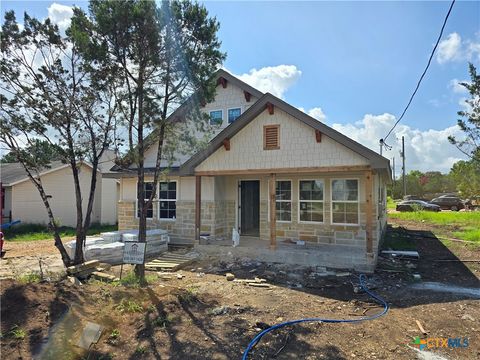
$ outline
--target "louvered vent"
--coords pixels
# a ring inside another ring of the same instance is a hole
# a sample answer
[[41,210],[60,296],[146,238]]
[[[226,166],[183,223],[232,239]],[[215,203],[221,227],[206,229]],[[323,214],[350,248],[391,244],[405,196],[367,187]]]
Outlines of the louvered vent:
[[279,149],[279,125],[267,125],[269,126],[264,126],[264,150],[270,150]]

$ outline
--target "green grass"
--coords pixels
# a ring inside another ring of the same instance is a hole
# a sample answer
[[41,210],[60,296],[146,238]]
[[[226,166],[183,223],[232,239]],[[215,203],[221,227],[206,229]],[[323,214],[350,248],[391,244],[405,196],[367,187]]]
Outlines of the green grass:
[[19,281],[20,282],[24,284],[37,283],[41,281],[42,279],[39,273],[30,273],[28,274],[21,275],[18,279]]
[[[53,237],[53,233],[49,231],[45,225],[41,224],[18,224],[20,225],[15,225],[10,228],[3,231],[5,239],[8,241],[32,241],[50,239]],[[117,225],[92,224],[87,232],[87,235],[93,235],[101,233],[99,232],[104,232],[117,230]],[[75,229],[70,227],[60,227],[60,235],[62,238],[67,237],[75,237]]]
[[426,223],[438,226],[438,232],[443,233],[446,231],[449,232],[458,239],[472,242],[480,244],[480,212],[439,212],[420,211],[416,212],[389,213],[388,216],[391,219],[395,219]]
[[133,300],[122,299],[122,300],[119,304],[115,306],[115,309],[119,311],[121,313],[128,313],[143,312],[143,308],[141,304]]
[[396,203],[389,195],[387,198],[387,209],[391,210],[395,210],[396,208]]
[[26,331],[17,326],[16,324],[15,326],[13,326],[9,333],[10,336],[14,339],[19,340],[19,341],[24,339],[26,336]]
[[[139,287],[140,285],[139,279],[136,276],[134,271],[131,271],[125,275],[119,282],[122,285],[132,287]],[[154,274],[146,274],[145,276],[145,280],[147,284],[151,283],[150,284],[155,282],[158,278],[158,276]]]

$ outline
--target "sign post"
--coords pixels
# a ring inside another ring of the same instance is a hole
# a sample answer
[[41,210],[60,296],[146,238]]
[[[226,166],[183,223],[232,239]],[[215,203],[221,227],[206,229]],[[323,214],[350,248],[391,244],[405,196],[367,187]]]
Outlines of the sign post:
[[124,243],[125,245],[124,247],[123,260],[121,268],[120,279],[123,271],[123,264],[144,264],[145,260],[145,255],[146,243],[134,242],[129,241]]

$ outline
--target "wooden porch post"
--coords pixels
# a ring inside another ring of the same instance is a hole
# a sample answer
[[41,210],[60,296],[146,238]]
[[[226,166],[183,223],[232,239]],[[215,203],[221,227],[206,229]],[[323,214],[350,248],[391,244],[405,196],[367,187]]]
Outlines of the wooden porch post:
[[373,219],[374,207],[375,205],[373,199],[373,172],[370,170],[365,172],[365,185],[366,207],[366,248],[367,254],[373,254],[373,229],[372,231]]
[[269,185],[270,219],[270,248],[275,251],[276,248],[276,193],[276,175],[271,173]]
[[199,241],[200,239],[201,223],[201,176],[196,175],[198,176],[195,177],[196,182],[195,183],[195,240]]

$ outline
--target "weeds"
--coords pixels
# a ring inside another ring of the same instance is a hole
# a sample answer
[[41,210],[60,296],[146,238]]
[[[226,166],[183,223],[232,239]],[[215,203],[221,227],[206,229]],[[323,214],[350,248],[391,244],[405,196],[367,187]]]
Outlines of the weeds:
[[107,342],[112,345],[116,345],[117,344],[120,337],[120,332],[117,328],[113,329],[112,330],[108,337]]
[[9,334],[13,339],[18,340],[23,340],[26,336],[26,331],[22,329],[16,325],[14,325],[10,331]]
[[178,300],[182,303],[190,304],[197,301],[198,299],[197,293],[197,289],[196,289],[192,287],[188,287],[188,288],[182,291],[178,294],[177,295]]
[[35,273],[28,273],[30,274],[26,274],[19,276],[18,281],[24,284],[37,283],[38,283],[43,280],[42,279],[40,275],[41,274]]
[[[123,277],[120,281],[121,284],[125,286],[135,287],[139,287],[140,283],[139,278],[138,279],[133,270]],[[156,275],[146,275],[144,280],[148,283],[152,283],[155,282],[158,278]]]
[[156,327],[165,328],[169,326],[173,323],[174,319],[175,318],[171,315],[170,314],[163,316],[159,316],[155,319],[153,320],[152,325]]
[[130,313],[140,312],[144,311],[142,305],[133,300],[122,299],[120,303],[121,304],[115,305],[115,309],[122,313]]
[[148,349],[148,348],[144,346],[140,346],[139,344],[135,350],[135,354],[140,355],[142,355],[146,353]]

